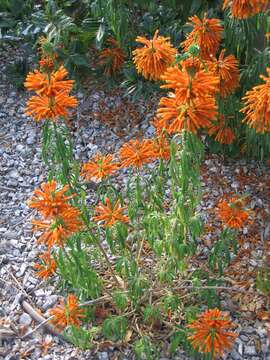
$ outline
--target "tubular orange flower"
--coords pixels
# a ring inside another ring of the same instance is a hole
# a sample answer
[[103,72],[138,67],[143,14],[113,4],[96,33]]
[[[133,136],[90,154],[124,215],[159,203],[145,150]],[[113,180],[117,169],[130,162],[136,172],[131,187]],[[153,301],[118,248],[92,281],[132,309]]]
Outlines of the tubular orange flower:
[[198,129],[207,127],[211,126],[211,121],[215,120],[217,115],[217,108],[214,100],[212,97],[198,98],[191,102],[185,103],[177,99],[173,93],[170,98],[161,98],[157,112],[157,115],[160,120],[159,126],[161,126],[170,134],[180,132],[184,129],[190,132],[196,133]]
[[234,55],[229,55],[225,57],[225,49],[223,49],[220,54],[218,59],[214,59],[208,62],[209,68],[219,79],[219,93],[221,97],[225,97],[232,93],[239,85],[239,73],[238,62]]
[[167,130],[164,127],[164,122],[162,118],[155,117],[151,122],[151,124],[155,127],[155,131],[157,135],[159,135],[163,133],[163,132]]
[[43,96],[32,96],[27,103],[26,111],[26,115],[33,116],[37,122],[43,119],[57,120],[56,119],[61,116],[64,117],[68,117],[68,108],[72,108],[77,106],[77,102],[76,97],[70,96],[63,92],[60,92],[55,97]]
[[234,17],[240,19],[245,19],[247,18],[255,15],[266,10],[269,2],[269,0],[224,0],[223,5],[223,9],[230,8],[231,14]]
[[153,140],[153,146],[156,157],[160,159],[169,160],[170,158],[170,144],[164,132],[157,137]]
[[115,162],[113,162],[113,155],[109,154],[105,156],[98,153],[98,154],[95,155],[93,159],[86,163],[82,166],[81,176],[82,176],[87,180],[102,180],[108,176],[114,174],[119,168],[119,163]]
[[188,338],[191,342],[193,347],[198,351],[202,353],[212,353],[214,357],[223,355],[225,350],[230,350],[233,344],[235,339],[238,335],[227,330],[234,326],[229,317],[225,315],[218,309],[211,309],[206,311],[199,316],[197,320],[194,321],[187,327],[193,330],[193,334]]
[[107,40],[109,42],[111,46],[104,49],[100,52],[99,57],[99,64],[106,67],[105,68],[104,72],[107,76],[111,76],[114,73],[120,70],[124,62],[125,58],[125,56],[117,41],[115,39],[111,38]]
[[137,37],[135,41],[144,45],[144,46],[133,51],[133,60],[136,66],[137,71],[143,75],[146,79],[155,80],[159,80],[162,74],[163,74],[167,67],[171,65],[174,61],[177,51],[172,45],[168,37],[158,36],[158,29],[154,35],[153,39],[149,40],[144,37]]
[[43,55],[39,61],[39,64],[42,69],[42,70],[50,72],[53,70],[54,66],[54,61],[56,60],[56,56],[54,57],[47,56]]
[[215,55],[220,45],[223,28],[219,19],[209,19],[204,17],[201,21],[197,15],[194,16],[189,18],[193,27],[192,31],[187,37],[185,41],[181,44],[186,52],[187,52],[190,46],[197,44],[200,49],[200,57],[203,59],[209,59],[211,55]]
[[235,137],[235,135],[231,128],[226,126],[225,119],[223,115],[221,116],[220,116],[217,123],[216,124],[212,124],[210,128],[208,130],[208,134],[211,136],[215,135],[215,140],[219,142],[221,144],[230,144],[234,141]]
[[123,144],[119,151],[119,155],[121,160],[122,167],[126,167],[131,166],[138,168],[142,166],[144,164],[152,162],[154,157],[155,157],[155,153],[153,149],[153,145],[152,141],[148,139],[143,139],[141,143],[137,138],[136,140],[131,140],[127,143]]
[[66,185],[61,189],[57,190],[57,183],[55,180],[49,181],[51,182],[41,184],[40,189],[36,189],[33,194],[34,194],[32,198],[29,202],[29,207],[36,209],[46,218],[49,218],[57,216],[67,210],[72,206],[66,202],[76,195],[65,195],[70,188]]
[[62,66],[59,69],[53,72],[49,75],[45,73],[35,70],[27,75],[26,80],[24,84],[27,89],[30,90],[35,91],[38,95],[43,96],[41,95],[50,96],[56,96],[59,92],[63,92],[68,94],[71,90],[73,86],[74,80],[63,80],[68,74],[67,70]]
[[112,204],[109,198],[106,198],[105,201],[106,205],[105,205],[101,202],[96,206],[95,211],[97,215],[93,217],[93,220],[97,222],[98,221],[104,221],[104,226],[108,226],[110,227],[116,223],[117,221],[126,223],[130,221],[129,220],[128,216],[124,215],[123,213],[126,209],[126,207],[122,208],[119,200],[115,203],[114,207]]
[[218,77],[211,74],[203,70],[199,70],[192,75],[188,72],[186,68],[181,69],[180,70],[178,66],[174,66],[167,69],[161,77],[167,84],[161,86],[161,88],[167,88],[175,90],[176,97],[179,101],[186,102],[193,99],[197,97],[201,98],[206,96],[215,94],[218,90]]
[[76,296],[73,294],[69,294],[67,298],[67,302],[65,304],[64,300],[61,300],[60,305],[59,305],[54,308],[49,310],[50,315],[55,317],[50,321],[60,330],[63,330],[66,326],[71,325],[76,326],[74,327],[79,327],[81,323],[81,319],[85,318],[86,317],[85,312],[85,310],[80,308]]
[[33,220],[32,223],[34,226],[33,231],[42,231],[42,234],[39,238],[37,242],[46,244],[50,250],[51,246],[57,245],[62,247],[66,239],[82,229],[83,224],[80,218],[80,211],[76,208],[71,206],[66,210],[65,210],[58,216],[53,219],[45,220],[46,221]]
[[186,70],[189,74],[193,74],[198,71],[201,70],[203,70],[203,65],[199,58],[195,57],[190,57],[186,59],[181,61],[180,64],[182,68],[186,69]]
[[56,270],[56,264],[55,260],[51,257],[51,255],[49,251],[46,251],[45,253],[39,256],[39,257],[42,261],[42,265],[38,263],[34,264],[34,268],[39,271],[37,271],[36,275],[41,278],[46,279],[51,276],[55,274]]
[[264,80],[265,84],[255,86],[249,91],[245,95],[242,100],[245,102],[245,107],[239,111],[246,115],[243,121],[247,123],[249,127],[253,128],[259,133],[270,132],[270,68],[267,69],[268,76],[260,75],[260,78]]
[[232,197],[228,202],[224,200],[220,201],[218,205],[219,215],[223,223],[227,226],[231,228],[236,228],[234,229],[240,228],[247,222],[249,215],[248,211],[244,208],[244,200],[240,198],[236,197]]

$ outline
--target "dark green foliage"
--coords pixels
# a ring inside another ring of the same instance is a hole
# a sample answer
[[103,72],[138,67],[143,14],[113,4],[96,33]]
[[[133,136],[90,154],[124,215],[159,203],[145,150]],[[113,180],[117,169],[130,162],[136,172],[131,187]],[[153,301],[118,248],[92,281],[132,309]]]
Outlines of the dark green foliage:
[[114,315],[109,317],[103,322],[102,331],[104,336],[112,341],[123,340],[126,334],[127,328],[127,319],[123,316],[118,316]]
[[264,267],[266,268],[260,268],[257,270],[256,283],[256,287],[265,295],[269,297],[270,295],[270,268]]

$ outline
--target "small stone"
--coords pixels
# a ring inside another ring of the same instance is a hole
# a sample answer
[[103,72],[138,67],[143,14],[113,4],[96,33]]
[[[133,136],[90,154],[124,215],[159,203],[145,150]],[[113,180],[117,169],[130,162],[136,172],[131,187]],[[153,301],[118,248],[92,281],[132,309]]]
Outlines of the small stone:
[[238,351],[241,356],[243,355],[243,347],[244,347],[242,343],[240,341],[240,344],[238,346]]
[[242,359],[242,355],[241,357],[240,355],[235,348],[231,351],[231,354],[230,355],[233,360],[240,360]]
[[17,237],[17,234],[18,233],[9,231],[4,233],[4,238],[11,239],[13,239]]
[[33,137],[28,137],[26,141],[27,144],[29,145],[33,145],[35,142],[35,138]]
[[109,360],[109,357],[107,352],[102,352],[98,354],[98,359],[101,360]]
[[17,277],[20,277],[24,275],[26,270],[28,266],[27,263],[22,263],[21,267],[20,268],[20,269],[16,274]]
[[256,347],[251,345],[246,345],[244,348],[244,353],[247,355],[257,355]]
[[31,324],[32,320],[32,319],[29,314],[25,313],[24,313],[20,316],[19,321],[19,323],[22,325],[29,326]]
[[241,334],[240,336],[241,340],[245,341],[243,342],[248,342],[249,341],[249,337],[245,336],[247,335]]
[[261,346],[261,350],[263,354],[266,354],[270,352],[270,350],[269,346],[268,346],[265,344],[264,344]]
[[55,305],[58,299],[58,296],[56,295],[52,295],[48,297],[42,307],[44,311],[48,311],[47,310]]
[[35,295],[38,297],[41,297],[46,295],[45,291],[43,289],[39,289],[35,291]]
[[9,172],[9,176],[14,179],[16,179],[20,176],[17,170],[14,169]]
[[16,151],[21,152],[24,150],[24,145],[20,144],[19,143],[16,147]]
[[243,328],[243,333],[245,333],[249,334],[249,335],[254,333],[255,332],[254,328],[253,328],[250,326]]
[[257,330],[258,335],[262,338],[266,337],[267,335],[267,330],[265,328],[259,327]]

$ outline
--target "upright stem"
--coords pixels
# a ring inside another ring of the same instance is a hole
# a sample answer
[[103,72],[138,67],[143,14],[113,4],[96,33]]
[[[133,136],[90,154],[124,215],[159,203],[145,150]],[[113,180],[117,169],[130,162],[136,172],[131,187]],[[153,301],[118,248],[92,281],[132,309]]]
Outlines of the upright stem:
[[88,223],[85,222],[86,225],[90,236],[94,243],[99,249],[104,257],[106,263],[111,272],[111,274],[113,277],[118,287],[119,285],[120,289],[122,287],[120,283],[115,274],[115,271],[108,257],[106,252],[103,247],[99,241],[93,233]]

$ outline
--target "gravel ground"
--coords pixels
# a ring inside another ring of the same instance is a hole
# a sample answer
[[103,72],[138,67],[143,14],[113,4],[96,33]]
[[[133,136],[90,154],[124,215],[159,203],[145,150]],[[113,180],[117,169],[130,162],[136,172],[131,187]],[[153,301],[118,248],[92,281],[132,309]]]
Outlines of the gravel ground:
[[[31,219],[33,212],[25,205],[34,188],[40,185],[46,178],[40,156],[40,126],[23,114],[27,94],[17,92],[6,83],[4,72],[5,59],[3,55],[0,66],[1,79],[0,88],[0,214],[0,283],[1,287],[0,298],[0,359],[10,360],[21,359],[94,359],[103,360],[134,359],[129,349],[124,351],[112,348],[97,352],[93,350],[82,351],[66,343],[62,343],[60,339],[44,333],[40,329],[27,339],[22,339],[23,334],[37,325],[21,307],[20,302],[22,296],[44,312],[57,303],[59,296],[53,284],[45,284],[35,278],[32,267],[39,251],[31,232]],[[249,191],[254,211],[260,215],[260,210],[270,213],[269,194],[269,167],[259,165],[255,162],[237,161],[227,161],[217,156],[211,156],[204,161],[202,178],[206,195],[202,204],[203,209],[213,209],[217,201],[224,193],[234,191],[242,192]],[[119,138],[116,133],[91,117],[99,108],[99,103],[104,96],[101,90],[85,97],[78,93],[81,105],[75,121],[77,129],[75,133],[75,156],[83,161],[87,159],[98,150],[111,152],[118,149],[122,142],[132,136],[132,132]],[[245,359],[249,360],[270,359],[270,340],[265,322],[257,320],[254,314],[255,309],[247,306],[253,299],[243,303],[247,307],[240,309],[245,312],[242,320],[238,319],[240,334],[232,351],[226,358],[236,360]],[[238,272],[255,271],[257,267],[264,265],[270,253],[265,253],[265,244],[269,239],[269,224],[262,222],[259,240],[252,245],[244,244],[240,250],[249,252],[249,257],[243,257],[244,261],[240,263],[242,267]],[[225,295],[222,308],[232,312],[239,303],[234,297],[229,299]],[[176,359],[189,359],[180,351],[172,358],[165,351],[161,360]],[[147,135],[151,135],[153,130],[146,120],[140,129]],[[249,229],[244,229],[242,239],[249,239]],[[213,240],[210,234],[204,239],[207,246]],[[255,302],[260,302],[262,298],[258,297]],[[231,272],[233,268],[227,274],[232,277]],[[254,287],[254,280],[250,286]]]

